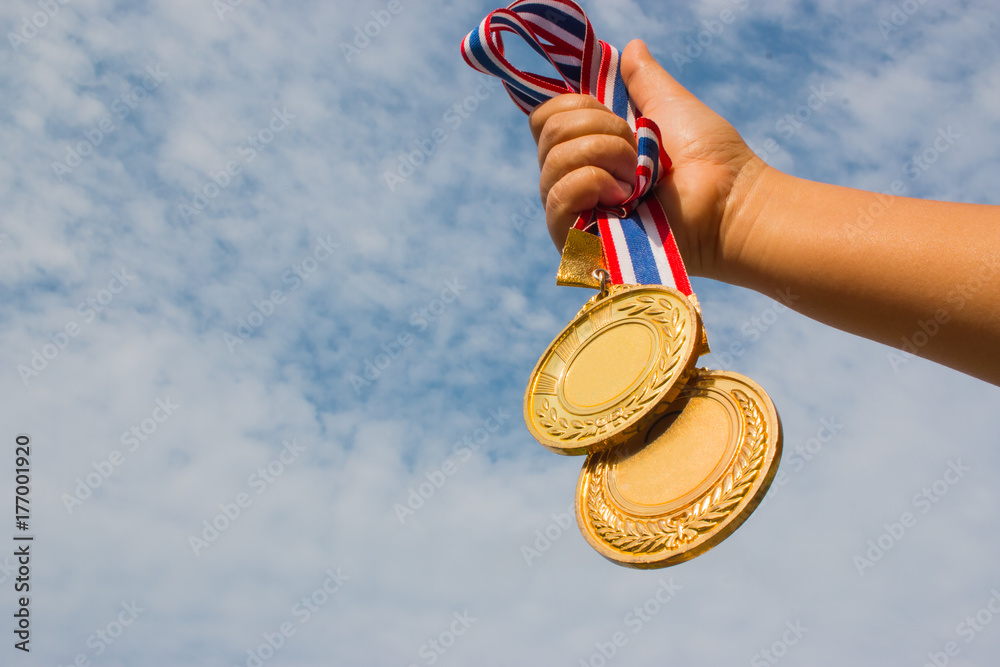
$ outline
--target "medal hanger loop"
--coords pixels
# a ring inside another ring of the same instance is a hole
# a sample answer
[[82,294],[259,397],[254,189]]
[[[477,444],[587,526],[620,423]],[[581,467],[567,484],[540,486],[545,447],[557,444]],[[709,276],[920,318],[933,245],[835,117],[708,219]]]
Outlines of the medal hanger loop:
[[611,277],[610,273],[606,269],[600,268],[592,271],[592,276],[600,283],[599,287],[600,291],[598,298],[604,298],[608,296]]
[[615,207],[603,207],[599,209],[610,214],[618,218],[624,218],[628,216],[630,212],[629,208],[623,205]]

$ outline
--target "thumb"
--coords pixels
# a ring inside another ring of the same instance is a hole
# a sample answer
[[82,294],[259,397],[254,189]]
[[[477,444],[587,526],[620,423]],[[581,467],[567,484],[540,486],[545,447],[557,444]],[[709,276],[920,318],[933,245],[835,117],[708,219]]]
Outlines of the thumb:
[[651,55],[645,43],[640,40],[632,40],[622,52],[621,63],[622,75],[630,96],[640,112],[645,116],[653,117],[660,111],[664,111],[679,104],[698,103],[697,99],[671,76]]

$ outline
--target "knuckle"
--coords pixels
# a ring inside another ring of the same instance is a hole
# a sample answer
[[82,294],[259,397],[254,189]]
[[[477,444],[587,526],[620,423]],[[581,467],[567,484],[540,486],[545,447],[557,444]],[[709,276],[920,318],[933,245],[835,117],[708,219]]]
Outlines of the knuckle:
[[565,179],[552,187],[549,191],[545,203],[546,218],[551,224],[560,225],[568,218],[575,217],[582,190],[570,179]]
[[568,121],[567,115],[572,114],[558,113],[546,118],[541,129],[539,145],[553,145],[559,143],[566,132]]
[[556,183],[553,187],[549,188],[544,198],[546,215],[548,219],[553,220],[558,217],[565,209],[565,194],[560,183]]

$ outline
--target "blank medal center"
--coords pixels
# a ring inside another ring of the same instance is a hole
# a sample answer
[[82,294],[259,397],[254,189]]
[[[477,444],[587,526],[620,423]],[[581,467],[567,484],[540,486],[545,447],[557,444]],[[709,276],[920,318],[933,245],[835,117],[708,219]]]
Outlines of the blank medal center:
[[667,414],[650,429],[646,445],[619,460],[615,466],[614,483],[622,497],[638,505],[655,506],[702,494],[716,481],[715,474],[726,456],[731,434],[731,419],[723,406],[710,398],[696,397],[691,399],[680,413]]
[[615,400],[632,389],[647,374],[654,351],[654,337],[651,331],[643,325],[629,323],[605,329],[587,341],[578,352],[567,370],[564,385],[564,396],[571,403],[582,408],[594,408]]

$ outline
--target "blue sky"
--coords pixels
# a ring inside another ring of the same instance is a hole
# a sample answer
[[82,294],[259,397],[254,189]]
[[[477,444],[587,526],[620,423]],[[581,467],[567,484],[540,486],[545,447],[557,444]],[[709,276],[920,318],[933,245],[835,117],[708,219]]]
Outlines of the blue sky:
[[[18,0],[0,7],[0,203],[0,382],[1,494],[13,497],[14,437],[32,438],[32,654],[12,648],[13,541],[0,550],[5,665],[204,665],[279,665],[596,665],[620,632],[611,665],[776,664],[788,664],[921,665],[948,649],[952,665],[990,664],[1000,652],[1000,622],[993,623],[1000,500],[1000,389],[917,358],[894,363],[888,348],[836,331],[780,307],[776,298],[701,279],[694,281],[715,351],[701,363],[750,375],[769,391],[782,417],[786,447],[779,478],[761,509],[729,539],[702,557],[661,572],[630,571],[604,562],[566,521],[582,460],[551,455],[532,440],[520,418],[524,386],[537,358],[589,294],[554,284],[557,261],[537,203],[538,166],[526,119],[502,91],[463,64],[458,43],[496,4],[469,2],[350,3],[175,0],[139,4],[98,0],[46,4]],[[584,3],[599,37],[619,46],[641,36],[671,73],[729,120],[770,164],[802,177],[883,192],[899,181],[913,197],[997,204],[1000,68],[996,10],[966,2],[608,1]],[[422,488],[428,497],[410,515],[400,507]],[[357,33],[382,18],[366,44]]]

